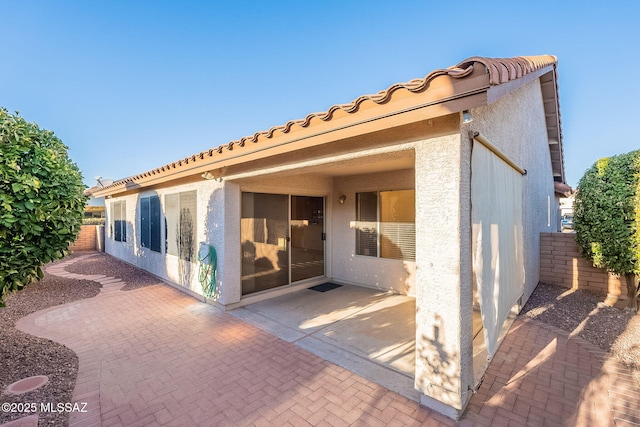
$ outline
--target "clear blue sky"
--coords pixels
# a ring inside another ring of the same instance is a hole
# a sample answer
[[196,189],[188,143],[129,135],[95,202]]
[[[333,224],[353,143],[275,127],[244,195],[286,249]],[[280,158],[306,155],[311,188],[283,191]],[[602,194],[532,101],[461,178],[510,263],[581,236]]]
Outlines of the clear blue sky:
[[552,54],[557,56],[566,171],[569,185],[575,186],[585,170],[599,158],[640,148],[640,88],[640,3],[635,0],[600,2],[568,1],[515,2],[511,1],[329,1],[319,2],[285,1],[62,1],[4,0],[0,21],[0,105],[56,133],[70,149],[69,154],[82,170],[86,185],[95,185],[94,176],[117,179],[140,173],[242,137],[383,89],[392,84],[424,76],[434,69],[451,66],[471,56],[506,57],[525,55]]

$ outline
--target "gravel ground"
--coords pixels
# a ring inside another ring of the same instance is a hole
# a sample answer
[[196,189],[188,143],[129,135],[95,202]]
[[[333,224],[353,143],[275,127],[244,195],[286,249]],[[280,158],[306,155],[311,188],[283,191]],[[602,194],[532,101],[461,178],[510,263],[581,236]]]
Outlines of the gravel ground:
[[[70,403],[78,368],[78,357],[68,348],[52,341],[28,335],[14,329],[16,320],[30,313],[49,307],[95,296],[99,293],[101,286],[95,282],[60,278],[47,274],[43,280],[30,284],[21,291],[6,298],[7,306],[0,310],[0,390],[20,379],[35,375],[49,375],[49,381],[43,388],[18,396],[0,395],[0,403],[8,402],[19,403],[33,402],[40,403]],[[610,351],[624,363],[633,368],[640,385],[640,315],[635,315],[599,304],[605,297],[582,291],[571,291],[551,285],[540,284],[523,309],[521,315],[533,318],[578,335],[606,351]],[[94,253],[92,257],[86,258],[67,267],[67,271],[82,274],[102,274],[123,279],[127,284],[122,290],[129,290],[163,283],[158,278],[104,253]],[[64,413],[40,413],[39,425],[68,425],[68,415]],[[0,424],[25,415],[21,414],[0,412]],[[79,252],[72,256],[87,254]]]
[[521,316],[527,316],[576,334],[604,350],[612,353],[624,364],[632,368],[640,385],[640,314],[636,314],[616,308],[608,307],[601,304],[605,296],[577,290],[573,291],[551,285],[539,284],[521,312]]
[[122,279],[127,284],[121,290],[126,291],[136,289],[147,286],[162,284],[163,282],[155,276],[107,254],[100,252],[94,253],[94,256],[90,257],[66,267],[66,271],[73,273],[90,275],[101,274]]
[[[21,291],[6,297],[6,307],[0,309],[0,389],[1,393],[9,384],[24,378],[37,375],[47,375],[50,381],[40,389],[21,395],[0,394],[0,404],[5,403],[57,403],[71,402],[78,369],[78,358],[72,350],[53,341],[32,336],[15,329],[15,321],[33,312],[54,306],[96,296],[100,291],[101,285],[92,281],[67,279],[45,274],[44,278],[27,286]],[[82,274],[101,274],[121,278],[127,283],[121,290],[129,290],[162,283],[159,279],[143,271],[103,253],[94,253],[92,257],[84,259],[66,267],[67,271]],[[54,426],[68,425],[68,413],[40,413],[38,426],[56,425]],[[0,412],[0,424],[28,415],[23,413]],[[64,260],[89,253],[78,252]]]
[[[94,282],[79,280],[70,280],[56,277],[47,274],[41,281],[32,283],[19,292],[8,296],[6,300],[6,307],[0,309],[0,385],[0,393],[10,384],[24,378],[37,375],[47,375],[50,381],[41,388],[22,395],[14,395],[0,394],[0,403],[45,403],[70,403],[76,379],[78,367],[78,358],[72,350],[53,341],[29,335],[15,329],[15,321],[33,312],[57,305],[95,296],[99,293],[101,286]],[[41,413],[38,426],[68,424],[68,413]],[[1,411],[0,416],[0,424],[29,414]]]

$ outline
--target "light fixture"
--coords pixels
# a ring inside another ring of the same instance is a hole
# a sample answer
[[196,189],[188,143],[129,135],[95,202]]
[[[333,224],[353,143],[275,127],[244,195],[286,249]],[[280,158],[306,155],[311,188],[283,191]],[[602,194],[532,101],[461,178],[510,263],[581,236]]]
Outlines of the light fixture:
[[469,110],[465,110],[462,112],[462,116],[463,120],[462,121],[464,124],[469,123],[473,121],[473,118]]
[[346,195],[342,194],[344,195],[339,196],[339,199],[338,200],[340,204],[344,204],[347,198]]
[[215,175],[210,171],[207,171],[201,174],[202,179],[203,178],[207,180],[215,179]]

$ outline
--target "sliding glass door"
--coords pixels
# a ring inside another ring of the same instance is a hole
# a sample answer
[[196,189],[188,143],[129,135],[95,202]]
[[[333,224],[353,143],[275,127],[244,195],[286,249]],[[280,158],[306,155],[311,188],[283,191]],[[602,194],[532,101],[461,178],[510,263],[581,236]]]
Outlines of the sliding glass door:
[[242,196],[241,221],[242,274],[242,294],[245,295],[287,285],[293,282],[324,275],[324,197],[296,196],[244,192]]
[[291,281],[294,282],[324,275],[324,198],[320,197],[298,196],[291,196]]
[[242,193],[241,237],[242,259],[242,294],[244,295],[285,285],[289,283],[289,272],[288,233],[289,201],[287,195],[281,195],[257,193]]

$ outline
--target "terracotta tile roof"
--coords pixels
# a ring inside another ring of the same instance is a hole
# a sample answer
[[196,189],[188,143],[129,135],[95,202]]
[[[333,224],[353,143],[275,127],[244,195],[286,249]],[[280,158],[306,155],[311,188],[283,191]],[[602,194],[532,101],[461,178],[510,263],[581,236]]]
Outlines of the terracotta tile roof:
[[430,84],[436,77],[445,75],[455,79],[462,79],[473,73],[475,64],[482,64],[485,68],[488,75],[490,85],[499,85],[522,77],[528,74],[550,66],[555,66],[557,61],[555,56],[547,55],[541,56],[525,56],[510,58],[497,58],[471,57],[454,66],[444,69],[435,70],[424,77],[401,83],[397,83],[375,94],[361,96],[349,103],[334,105],[324,112],[308,114],[304,119],[292,120],[283,125],[273,127],[268,130],[259,132],[240,138],[149,171],[113,182],[114,183],[99,190],[102,191],[124,186],[148,178],[169,173],[199,163],[203,164],[215,161],[213,157],[227,151],[231,151],[236,147],[244,147],[248,142],[255,143],[270,139],[277,132],[286,134],[290,132],[295,125],[304,128],[310,127],[315,118],[327,123],[339,115],[352,114],[358,111],[361,105],[367,100],[379,105],[389,102],[397,91],[403,89],[412,93],[421,93],[428,89]]
[[532,72],[539,70],[557,63],[557,57],[550,55],[543,55],[541,56],[525,56],[510,58],[494,58],[472,57],[458,64],[456,67],[462,69],[473,67],[474,63],[481,63],[486,67],[490,78],[490,84],[496,85],[520,78]]
[[324,121],[330,121],[336,111],[341,110],[347,113],[355,113],[363,102],[369,100],[379,104],[388,102],[394,92],[400,89],[405,89],[413,93],[424,91],[435,77],[445,74],[455,78],[462,78],[472,74],[474,63],[482,63],[487,69],[490,76],[490,84],[495,85],[519,78],[531,72],[556,63],[556,57],[547,55],[548,56],[520,57],[504,59],[497,59],[476,57],[470,58],[452,67],[433,71],[423,78],[416,79],[403,83],[397,83],[384,90],[372,95],[364,95],[346,104],[338,104],[331,107],[326,112],[309,114],[304,119],[288,121],[285,125],[270,128],[268,131],[258,132],[251,136],[247,136],[218,147],[216,151],[221,152],[224,148],[231,149],[235,145],[243,146],[247,142],[257,142],[259,137],[263,135],[270,139],[275,131],[288,133],[293,125],[308,126],[313,118],[318,118]]
[[566,196],[573,194],[574,190],[568,185],[564,183],[556,182],[554,182],[554,187],[555,193]]

